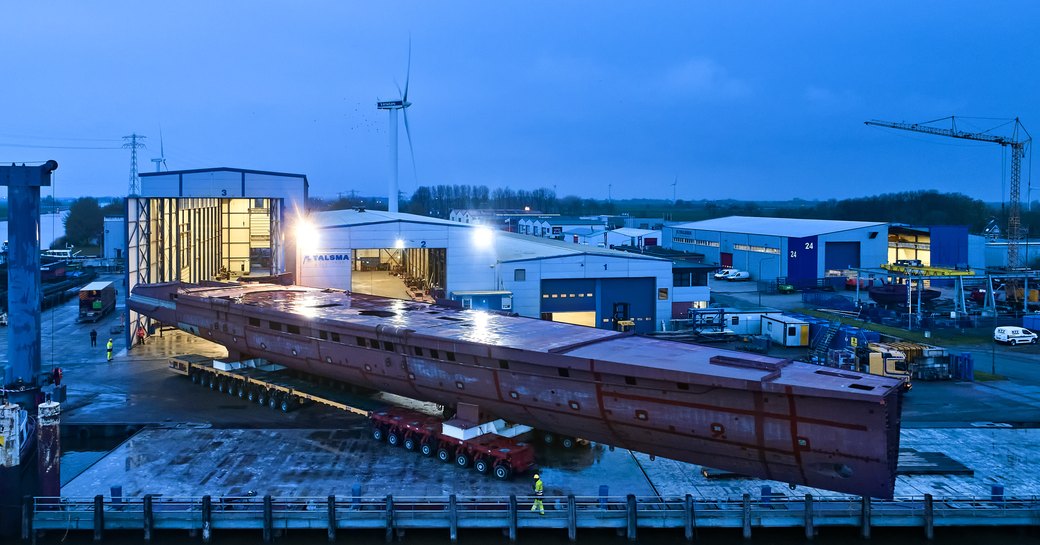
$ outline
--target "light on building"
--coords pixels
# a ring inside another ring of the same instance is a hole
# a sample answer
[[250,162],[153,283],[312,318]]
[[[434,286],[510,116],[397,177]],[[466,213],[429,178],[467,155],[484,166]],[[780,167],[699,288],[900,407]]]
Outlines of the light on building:
[[398,238],[397,240],[396,238],[394,245],[395,249],[404,249],[405,247],[405,243],[403,239]]
[[296,221],[295,231],[296,239],[298,248],[305,252],[316,250],[319,246],[319,231],[307,218],[301,217]]
[[485,226],[476,226],[473,231],[473,244],[478,248],[487,248],[491,246],[494,238],[494,234],[492,230]]

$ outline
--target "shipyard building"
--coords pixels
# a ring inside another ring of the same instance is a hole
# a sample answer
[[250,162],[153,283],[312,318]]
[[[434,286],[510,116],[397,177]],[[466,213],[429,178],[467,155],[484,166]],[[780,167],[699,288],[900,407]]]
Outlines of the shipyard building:
[[705,263],[714,264],[721,268],[736,268],[749,272],[752,279],[770,281],[780,278],[797,287],[813,286],[819,278],[826,277],[827,271],[860,268],[874,268],[888,261],[889,241],[887,224],[880,222],[847,221],[733,216],[702,221],[664,226],[663,244],[672,249],[703,254]]
[[672,316],[672,260],[498,231],[489,228],[411,214],[364,210],[343,210],[310,214],[308,232],[299,234],[298,284],[334,288],[404,299],[423,300],[468,308],[511,311],[524,316],[614,330],[619,324],[638,332],[654,331]]

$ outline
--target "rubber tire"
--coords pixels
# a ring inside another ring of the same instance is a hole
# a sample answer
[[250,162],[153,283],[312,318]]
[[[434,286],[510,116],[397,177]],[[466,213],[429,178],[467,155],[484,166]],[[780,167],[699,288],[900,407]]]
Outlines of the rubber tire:
[[226,393],[227,389],[228,386],[226,381],[224,380],[219,380],[217,385],[217,389],[219,393]]
[[238,387],[237,383],[233,382],[230,382],[227,387],[227,391],[228,395],[234,397],[236,394]]
[[192,373],[191,375],[191,379],[192,383],[198,385],[200,382],[200,377],[198,373]]
[[512,470],[508,465],[504,464],[499,464],[494,467],[493,472],[494,476],[499,480],[505,481],[509,480],[512,476]]
[[249,388],[244,384],[238,388],[237,395],[239,399],[245,399],[247,396]]
[[384,441],[385,437],[385,433],[379,426],[374,426],[371,431],[371,435],[374,440],[378,442]]
[[256,402],[256,400],[258,396],[258,392],[254,389],[250,388],[246,394],[246,397],[247,401],[251,402]]
[[414,438],[410,437],[404,439],[403,444],[404,449],[408,451],[415,451],[416,447],[416,443]]
[[266,393],[261,391],[258,395],[256,399],[256,401],[259,406],[266,406],[268,399],[268,397]]
[[453,463],[453,457],[451,453],[450,453],[448,449],[442,447],[437,450],[437,458],[441,461],[445,463]]
[[542,437],[543,443],[547,445],[552,445],[555,441],[555,435],[550,432],[543,432]]
[[400,435],[395,431],[389,431],[387,434],[387,443],[392,446],[396,447],[400,446],[401,442]]
[[471,462],[469,455],[465,453],[460,453],[455,456],[454,461],[456,466],[460,468],[465,468],[469,466]]
[[485,475],[489,473],[491,469],[491,466],[486,459],[481,459],[474,462],[473,466],[476,472]]
[[431,443],[423,443],[419,448],[419,453],[426,457],[432,457],[435,453],[436,450]]
[[280,410],[284,413],[288,413],[293,407],[293,401],[287,398],[283,398],[279,405]]
[[1011,346],[1016,346],[1017,344],[1017,340],[1013,339],[1012,338],[1009,342]]
[[268,403],[268,407],[273,410],[278,408],[279,404],[279,397],[281,396],[273,395],[269,398]]
[[563,448],[568,449],[573,449],[577,442],[574,438],[565,436],[561,438],[560,443]]
[[211,390],[215,390],[217,387],[218,381],[213,378],[215,377],[209,377],[207,380],[207,385]]

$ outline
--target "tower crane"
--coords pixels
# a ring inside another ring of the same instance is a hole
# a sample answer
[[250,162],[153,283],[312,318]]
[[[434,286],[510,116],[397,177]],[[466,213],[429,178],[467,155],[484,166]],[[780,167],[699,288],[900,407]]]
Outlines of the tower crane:
[[[1007,264],[1009,269],[1019,268],[1018,250],[1022,237],[1020,208],[1021,163],[1027,146],[1031,143],[1031,137],[1017,117],[1013,121],[1014,125],[1011,137],[991,134],[987,131],[973,132],[958,130],[954,115],[920,124],[872,120],[864,122],[869,126],[877,126],[969,140],[995,143],[1011,149],[1011,158],[1008,227],[1008,241]],[[930,124],[949,120],[949,128],[930,126]]]

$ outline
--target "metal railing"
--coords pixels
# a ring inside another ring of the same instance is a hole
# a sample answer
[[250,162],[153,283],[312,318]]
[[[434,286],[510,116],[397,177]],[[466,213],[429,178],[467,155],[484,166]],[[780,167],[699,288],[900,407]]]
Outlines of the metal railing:
[[272,540],[275,531],[294,529],[324,530],[332,540],[339,529],[368,529],[385,531],[388,538],[405,529],[447,529],[454,542],[460,528],[504,529],[514,541],[519,529],[548,528],[565,529],[573,541],[579,529],[622,528],[633,541],[639,528],[683,529],[686,539],[692,539],[697,528],[740,528],[744,537],[750,537],[753,528],[802,527],[810,538],[817,527],[832,526],[858,527],[865,538],[873,527],[918,527],[930,538],[935,526],[1014,526],[1036,524],[1040,519],[1040,499],[1035,497],[1001,498],[954,497],[935,499],[929,495],[885,501],[851,497],[755,498],[747,494],[740,498],[708,499],[683,497],[589,496],[544,496],[545,515],[531,510],[533,496],[490,497],[452,496],[416,497],[378,497],[344,496],[279,498],[268,496],[171,498],[153,494],[138,498],[87,498],[25,497],[23,506],[22,535],[26,540],[43,530],[68,530],[93,531],[95,540],[100,540],[106,530],[141,530],[148,541],[156,530],[186,529],[199,531],[208,543],[214,530],[261,529],[265,542]]

